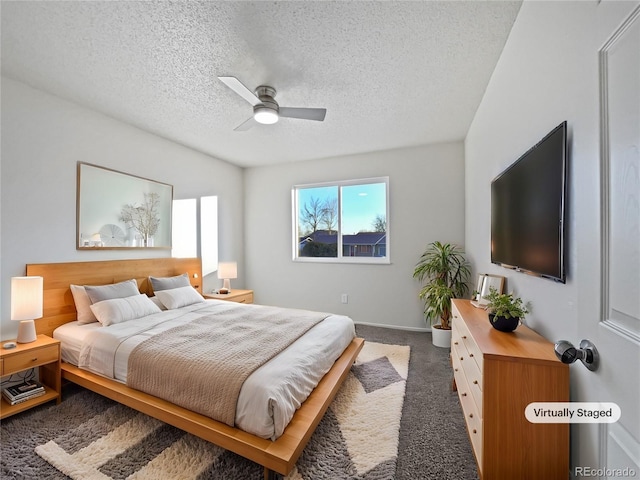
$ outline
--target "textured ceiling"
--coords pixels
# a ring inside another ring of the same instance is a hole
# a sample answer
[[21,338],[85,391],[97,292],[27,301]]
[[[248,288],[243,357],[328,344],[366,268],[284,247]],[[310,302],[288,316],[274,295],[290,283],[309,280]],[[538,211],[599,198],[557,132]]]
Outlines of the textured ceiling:
[[[242,166],[257,166],[464,139],[519,9],[521,1],[454,1],[352,2],[316,1],[261,2],[231,1],[217,2],[1,1],[2,74],[195,149]],[[219,81],[217,76],[235,76],[252,90],[262,83],[276,88],[280,106],[327,108],[325,122],[283,119],[274,125],[260,125],[242,133],[232,130],[252,115],[252,106]]]

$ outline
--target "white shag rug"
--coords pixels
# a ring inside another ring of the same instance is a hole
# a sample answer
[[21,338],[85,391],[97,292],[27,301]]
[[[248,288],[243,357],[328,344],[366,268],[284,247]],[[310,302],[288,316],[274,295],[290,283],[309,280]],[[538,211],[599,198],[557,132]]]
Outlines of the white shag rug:
[[[108,408],[94,416],[90,420],[46,443],[36,447],[37,454],[61,472],[75,480],[207,479],[244,480],[263,478],[263,469],[258,465],[201,439],[114,402]],[[292,480],[359,479],[389,480],[394,478],[398,448],[398,440],[409,360],[410,347],[366,342],[355,364],[290,475],[285,478]]]

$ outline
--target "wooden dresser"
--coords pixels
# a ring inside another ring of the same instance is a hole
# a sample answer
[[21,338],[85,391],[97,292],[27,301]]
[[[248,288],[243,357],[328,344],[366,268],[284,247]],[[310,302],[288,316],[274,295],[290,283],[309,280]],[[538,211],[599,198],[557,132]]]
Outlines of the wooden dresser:
[[486,311],[471,305],[470,301],[455,299],[453,305],[451,358],[454,371],[454,378],[478,467],[481,480],[526,479],[567,479],[569,475],[569,424],[532,424],[525,417],[525,407],[532,402],[569,402],[569,368],[555,357],[553,344],[522,324],[512,333],[499,332],[490,325]]

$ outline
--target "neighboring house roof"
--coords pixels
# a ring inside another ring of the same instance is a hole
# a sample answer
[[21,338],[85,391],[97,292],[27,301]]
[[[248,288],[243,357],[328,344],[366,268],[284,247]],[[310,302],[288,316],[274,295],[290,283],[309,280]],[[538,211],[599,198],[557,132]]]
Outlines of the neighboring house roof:
[[351,235],[343,235],[343,245],[373,245],[382,244],[386,243],[386,232],[361,232]]
[[337,243],[337,234],[335,231],[331,233],[325,230],[317,230],[317,231],[305,237],[303,237],[303,241],[312,241],[316,242],[329,244],[333,244]]
[[[386,232],[360,232],[356,234],[343,235],[343,245],[376,245],[386,243]],[[330,233],[325,230],[319,230],[311,234],[300,239],[300,243],[304,244],[310,241],[329,244],[337,243],[337,233]]]

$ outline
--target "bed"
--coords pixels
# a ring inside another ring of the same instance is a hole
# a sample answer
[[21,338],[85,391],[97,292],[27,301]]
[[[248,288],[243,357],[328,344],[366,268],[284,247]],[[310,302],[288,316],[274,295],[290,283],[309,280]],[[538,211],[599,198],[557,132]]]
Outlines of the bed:
[[[107,285],[135,278],[139,292],[151,295],[152,291],[149,277],[171,277],[187,273],[191,287],[201,293],[201,267],[199,259],[162,259],[126,260],[27,265],[27,275],[41,275],[44,279],[44,317],[36,321],[36,330],[41,333],[64,338],[63,343],[77,347],[65,350],[61,372],[64,378],[225,448],[264,466],[265,478],[274,478],[277,474],[288,475],[339,388],[363,345],[363,341],[351,334],[336,351],[337,360],[327,366],[329,370],[297,409],[294,401],[283,410],[293,410],[291,420],[284,414],[264,429],[264,420],[248,419],[247,411],[259,411],[255,403],[260,396],[251,390],[242,398],[243,385],[239,398],[235,424],[214,420],[206,414],[198,412],[198,408],[189,408],[127,386],[122,376],[126,370],[122,359],[116,359],[123,351],[135,351],[142,338],[130,333],[139,330],[138,320],[110,326],[102,332],[87,334],[89,338],[97,336],[96,346],[110,343],[100,336],[109,329],[125,331],[126,340],[118,340],[117,344],[130,345],[112,358],[115,375],[109,375],[99,369],[88,370],[75,365],[83,365],[79,358],[87,353],[81,351],[82,340],[73,341],[77,313],[70,285]],[[273,358],[274,366],[267,363],[253,373],[266,368],[268,380],[261,380],[252,373],[245,383],[256,389],[262,383],[270,385],[284,364],[296,363],[283,358],[285,354],[295,355],[295,348],[308,350],[310,345],[319,345],[325,343],[322,336],[344,324],[340,316],[328,315],[322,321],[311,326],[300,335],[299,345],[294,344]],[[248,318],[266,307],[234,304],[215,300],[208,300],[203,303],[150,315],[161,319],[160,324],[173,328],[184,319],[202,315],[235,315],[236,311]],[[308,337],[325,328],[318,338]],[[86,331],[98,329],[89,325]]]

